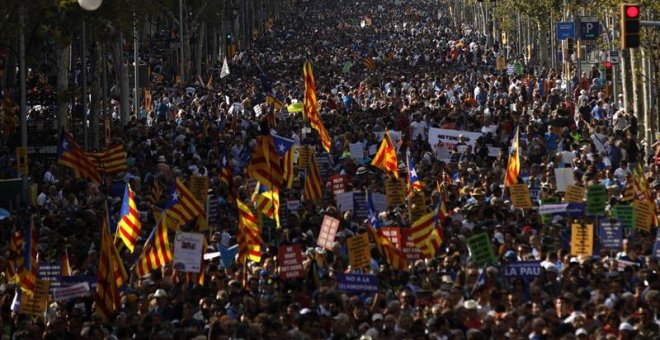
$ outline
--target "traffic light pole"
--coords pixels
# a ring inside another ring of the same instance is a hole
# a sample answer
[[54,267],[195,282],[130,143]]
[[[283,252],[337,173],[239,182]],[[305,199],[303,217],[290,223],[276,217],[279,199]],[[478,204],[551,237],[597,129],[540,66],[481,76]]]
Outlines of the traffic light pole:
[[642,26],[651,27],[660,27],[660,21],[640,21],[640,25]]

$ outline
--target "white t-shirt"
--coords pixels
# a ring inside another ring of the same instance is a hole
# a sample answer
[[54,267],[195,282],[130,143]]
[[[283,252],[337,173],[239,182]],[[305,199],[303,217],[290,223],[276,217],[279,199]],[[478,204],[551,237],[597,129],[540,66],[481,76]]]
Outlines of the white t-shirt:
[[427,129],[427,125],[425,121],[414,121],[410,124],[411,130],[411,134],[412,140],[417,140],[420,136],[423,140],[424,139],[426,130]]

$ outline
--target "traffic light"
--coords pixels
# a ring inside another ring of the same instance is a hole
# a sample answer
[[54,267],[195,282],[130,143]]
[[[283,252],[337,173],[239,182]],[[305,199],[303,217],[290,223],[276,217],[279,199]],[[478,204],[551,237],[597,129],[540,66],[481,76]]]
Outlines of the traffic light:
[[634,48],[638,48],[640,44],[640,9],[639,5],[633,4],[621,4],[621,42],[621,49]]
[[574,55],[574,39],[568,38],[566,39],[567,43],[567,56],[569,56],[570,57],[573,53]]
[[606,61],[604,62],[605,76],[605,80],[609,82],[613,81],[613,66],[611,62],[610,61]]
[[231,32],[230,32],[226,34],[226,43],[229,44],[233,43],[233,36]]

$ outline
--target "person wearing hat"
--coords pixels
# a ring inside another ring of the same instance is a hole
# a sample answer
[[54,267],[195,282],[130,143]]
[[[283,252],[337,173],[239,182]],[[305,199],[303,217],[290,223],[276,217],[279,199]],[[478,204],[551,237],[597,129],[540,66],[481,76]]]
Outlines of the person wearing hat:
[[172,171],[170,167],[167,163],[166,159],[164,155],[159,155],[158,160],[157,169],[159,174],[159,178],[166,184],[170,185],[173,181],[174,176]]
[[174,317],[174,310],[173,306],[169,302],[169,298],[167,293],[164,289],[160,288],[155,291],[152,297],[156,299],[156,306],[151,310],[150,314],[155,315],[159,315],[163,321],[171,321]]

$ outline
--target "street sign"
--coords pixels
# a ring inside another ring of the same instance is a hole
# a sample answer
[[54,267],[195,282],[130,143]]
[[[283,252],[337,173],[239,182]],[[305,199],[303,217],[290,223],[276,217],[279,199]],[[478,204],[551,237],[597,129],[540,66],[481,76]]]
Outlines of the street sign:
[[580,38],[583,40],[596,40],[599,36],[600,30],[600,26],[599,21],[597,17],[580,17]]
[[613,50],[609,51],[609,60],[613,65],[617,65],[621,62],[620,61],[619,51],[618,51]]
[[574,38],[575,36],[575,26],[574,22],[560,22],[558,23],[557,24],[557,40],[564,40],[568,38]]

